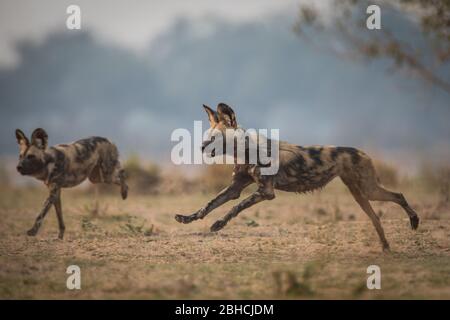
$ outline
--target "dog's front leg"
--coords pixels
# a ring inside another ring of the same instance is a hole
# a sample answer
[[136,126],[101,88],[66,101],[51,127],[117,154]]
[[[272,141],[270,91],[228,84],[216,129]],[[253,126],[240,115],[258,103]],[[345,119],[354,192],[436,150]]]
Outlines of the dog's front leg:
[[264,200],[271,200],[275,198],[273,187],[272,183],[268,183],[259,187],[257,191],[232,208],[222,219],[218,220],[211,226],[210,230],[213,232],[219,231],[221,229],[233,218],[237,216],[241,211],[254,205],[255,204],[260,202]]
[[208,213],[227,202],[233,199],[238,199],[243,189],[245,188],[253,182],[250,177],[237,177],[233,179],[232,184],[219,193],[214,199],[210,201],[202,208],[195,213],[187,216],[183,215],[176,215],[175,218],[178,222],[186,224],[199,219],[203,219]]
[[54,204],[55,209],[57,217],[58,222],[59,230],[58,238],[62,240],[64,236],[65,229],[65,225],[63,219],[62,207],[61,202],[61,190],[60,188],[57,192],[56,197]]
[[33,226],[30,230],[27,231],[27,235],[31,236],[35,236],[37,233],[46,215],[51,207],[56,201],[58,196],[59,190],[59,188],[55,186],[51,186],[53,187],[50,187],[50,193],[48,198],[47,198],[41,211],[37,217]]

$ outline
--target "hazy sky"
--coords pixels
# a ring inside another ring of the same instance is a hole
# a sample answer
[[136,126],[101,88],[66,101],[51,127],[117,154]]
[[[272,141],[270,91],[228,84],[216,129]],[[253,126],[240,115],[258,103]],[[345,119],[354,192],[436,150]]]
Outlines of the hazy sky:
[[[204,0],[116,0],[0,0],[0,66],[10,65],[18,62],[14,49],[14,42],[22,40],[30,40],[41,41],[50,32],[65,29],[66,9],[70,4],[76,4],[80,6],[82,15],[82,29],[90,30],[100,39],[141,52],[146,49],[153,40],[180,17],[200,20],[209,16],[216,16],[231,22],[259,21],[263,22],[265,17],[279,12],[297,10],[300,3],[307,0],[247,0],[243,1],[237,0],[216,1]],[[324,7],[330,1],[324,0],[319,6]],[[206,28],[200,32],[208,32]]]
[[[0,0],[0,156],[13,155],[18,152],[13,129],[20,128],[29,133],[38,126],[46,129],[50,137],[50,144],[62,143],[93,135],[105,136],[113,140],[124,154],[135,152],[156,160],[167,161],[172,145],[170,134],[176,128],[191,128],[194,120],[207,120],[201,105],[205,102],[213,107],[223,101],[234,107],[240,124],[247,128],[279,128],[282,139],[298,144],[333,144],[359,147],[387,158],[401,158],[403,163],[417,164],[421,161],[418,154],[428,157],[437,150],[450,149],[450,120],[449,94],[403,71],[391,72],[386,61],[355,61],[341,58],[310,45],[292,32],[300,1],[257,0],[243,1],[67,1],[63,0],[47,1]],[[421,44],[416,23],[388,14],[384,10],[382,22]],[[82,30],[68,31],[65,24],[67,6],[75,3],[81,6]],[[327,21],[332,15],[330,1],[313,1]],[[313,38],[325,44],[334,40],[314,33]],[[441,68],[444,75],[450,79],[449,68]]]

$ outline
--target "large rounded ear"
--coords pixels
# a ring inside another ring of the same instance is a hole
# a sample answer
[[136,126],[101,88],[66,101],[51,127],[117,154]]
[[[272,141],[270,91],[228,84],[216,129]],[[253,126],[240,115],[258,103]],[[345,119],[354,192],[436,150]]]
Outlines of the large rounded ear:
[[203,104],[203,106],[208,115],[208,117],[211,127],[216,124],[219,120],[218,119],[217,113],[209,107],[207,105]]
[[31,139],[31,144],[41,149],[45,149],[47,148],[48,136],[44,129],[40,128],[38,128],[33,131]]
[[25,135],[20,129],[16,129],[15,133],[17,141],[19,145],[21,151],[26,149],[29,145],[29,141],[27,137]]
[[223,103],[219,103],[217,110],[219,121],[223,121],[226,125],[228,127],[238,128],[237,127],[237,123],[235,114],[232,108],[227,105],[228,104]]

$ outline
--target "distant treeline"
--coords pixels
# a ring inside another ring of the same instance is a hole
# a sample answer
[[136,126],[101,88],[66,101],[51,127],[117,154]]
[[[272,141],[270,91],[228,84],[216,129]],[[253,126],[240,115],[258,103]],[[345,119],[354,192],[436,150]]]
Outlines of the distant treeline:
[[[122,164],[127,174],[127,180],[130,188],[134,194],[161,194],[194,193],[198,192],[205,193],[214,193],[218,192],[230,184],[232,175],[232,165],[205,165],[198,175],[189,178],[180,171],[174,171],[172,170],[165,172],[155,163],[142,160],[136,155],[132,155]],[[439,194],[440,202],[449,204],[450,194],[450,165],[423,164],[419,169],[415,175],[411,176],[400,175],[398,168],[394,165],[377,159],[374,162],[379,179],[382,184],[394,190],[398,187],[406,188],[411,187],[419,188],[425,192],[430,192]],[[0,187],[12,187],[12,179],[4,163],[0,161]],[[107,193],[116,191],[115,186],[103,185],[99,188],[102,193]]]

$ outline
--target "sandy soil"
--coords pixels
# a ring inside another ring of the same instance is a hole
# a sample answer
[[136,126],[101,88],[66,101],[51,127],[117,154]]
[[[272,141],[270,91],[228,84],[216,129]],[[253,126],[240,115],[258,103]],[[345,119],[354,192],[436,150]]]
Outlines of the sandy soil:
[[[238,298],[247,299],[286,298],[299,299],[346,298],[351,299],[422,298],[450,299],[450,210],[435,211],[435,197],[410,191],[404,194],[422,218],[418,231],[411,231],[406,214],[394,204],[374,202],[374,207],[379,214],[392,249],[391,253],[383,253],[374,229],[369,220],[347,192],[337,182],[323,191],[310,195],[278,193],[276,199],[259,204],[243,212],[219,233],[209,233],[209,226],[228,211],[235,201],[213,211],[206,219],[187,225],[178,224],[173,218],[175,213],[191,213],[207,202],[212,195],[152,196],[130,196],[127,201],[121,201],[119,195],[102,196],[100,217],[92,217],[93,195],[75,191],[64,191],[63,196],[63,207],[67,230],[64,241],[57,240],[57,225],[54,210],[50,212],[37,237],[27,237],[24,232],[30,228],[45,198],[45,190],[2,190],[0,200],[0,299],[23,298],[29,299],[54,298],[68,299],[75,298],[131,298],[146,299],[187,298]],[[66,267],[74,264],[81,267],[81,290],[67,290],[66,285]],[[381,267],[381,290],[367,290],[367,267],[374,264]]]

